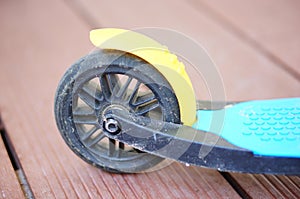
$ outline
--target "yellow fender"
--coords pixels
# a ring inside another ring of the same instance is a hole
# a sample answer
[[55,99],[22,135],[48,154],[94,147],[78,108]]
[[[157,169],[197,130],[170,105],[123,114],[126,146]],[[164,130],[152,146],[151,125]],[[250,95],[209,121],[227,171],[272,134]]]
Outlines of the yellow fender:
[[170,53],[167,48],[156,41],[142,34],[132,31],[122,29],[108,28],[103,29],[95,29],[90,32],[90,39],[93,45],[102,49],[115,49],[130,53],[135,55],[145,60],[151,64],[165,77],[172,87],[174,91],[178,101],[180,110],[181,120],[182,123],[189,126],[193,125],[196,120],[196,103],[195,94],[190,79],[185,71],[185,67],[183,63],[179,62],[176,55]]

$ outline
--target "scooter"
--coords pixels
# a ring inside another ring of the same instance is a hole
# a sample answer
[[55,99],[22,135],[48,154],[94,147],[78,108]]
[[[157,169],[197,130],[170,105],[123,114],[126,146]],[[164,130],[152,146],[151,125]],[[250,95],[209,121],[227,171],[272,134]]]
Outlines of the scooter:
[[98,48],[79,60],[68,69],[60,81],[56,92],[54,109],[57,126],[67,145],[82,159],[91,164],[110,172],[123,173],[134,173],[147,171],[154,168],[166,159],[171,159],[185,164],[215,169],[221,171],[274,174],[295,175],[300,175],[300,98],[291,98],[237,102],[207,101],[196,100],[193,85],[182,62],[164,46],[149,37],[137,32],[121,29],[107,28],[90,31],[90,40]]

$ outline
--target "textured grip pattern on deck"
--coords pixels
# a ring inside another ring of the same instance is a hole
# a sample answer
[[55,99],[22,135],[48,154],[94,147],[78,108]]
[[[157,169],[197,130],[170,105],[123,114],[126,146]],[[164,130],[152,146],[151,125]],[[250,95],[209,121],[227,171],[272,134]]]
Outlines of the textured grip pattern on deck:
[[[300,98],[290,98],[288,99],[265,100],[257,101],[252,101],[240,103],[226,109],[215,111],[209,111],[201,110],[197,111],[197,116],[198,120],[194,126],[196,129],[212,132],[221,136],[233,144],[252,151],[258,155],[280,156],[291,157],[300,157]],[[219,130],[216,130],[215,125],[223,124],[223,129]]]

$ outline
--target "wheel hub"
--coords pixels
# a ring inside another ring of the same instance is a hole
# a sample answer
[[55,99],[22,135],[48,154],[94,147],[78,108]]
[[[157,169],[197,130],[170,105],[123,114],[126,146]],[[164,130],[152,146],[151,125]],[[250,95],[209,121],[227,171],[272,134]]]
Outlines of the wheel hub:
[[108,116],[114,113],[114,111],[121,111],[127,113],[129,113],[130,112],[128,108],[122,105],[118,104],[112,104],[108,106],[102,111],[102,113],[99,118],[99,122],[105,132],[115,135],[119,133],[121,130],[121,128],[118,122],[113,118],[112,118]]
[[119,133],[121,129],[119,124],[117,120],[116,122],[116,120],[112,118],[109,118],[103,122],[103,129],[109,133],[115,135]]

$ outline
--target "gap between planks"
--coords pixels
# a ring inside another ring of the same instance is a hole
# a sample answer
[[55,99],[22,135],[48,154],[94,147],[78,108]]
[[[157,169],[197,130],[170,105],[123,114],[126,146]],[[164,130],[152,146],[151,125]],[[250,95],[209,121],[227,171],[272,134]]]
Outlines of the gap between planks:
[[3,141],[5,148],[7,152],[12,165],[19,182],[21,188],[26,198],[31,199],[35,198],[28,182],[19,159],[16,153],[13,145],[10,139],[8,134],[5,129],[5,128],[0,115],[0,131],[1,137]]
[[[281,59],[275,55],[257,41],[248,36],[246,32],[241,29],[233,24],[219,13],[212,8],[207,5],[203,6],[208,8],[206,12],[208,16],[212,19],[218,24],[229,31],[243,42],[247,43],[250,46],[255,49],[264,56],[272,62],[276,66],[280,68],[299,81],[300,81],[300,73],[291,67]],[[77,15],[82,18],[82,20],[90,26],[90,28],[102,28],[98,21],[88,10],[80,1],[76,1],[64,0],[67,4],[73,11]],[[239,183],[234,177],[231,173],[225,172],[219,172],[240,197],[245,198],[252,198],[248,193],[246,189],[241,185]],[[188,3],[191,5],[196,2],[193,1]],[[205,3],[200,3],[203,4]]]

